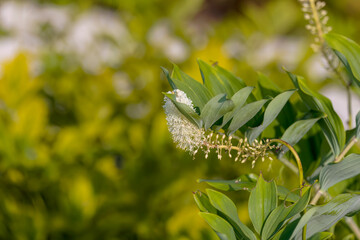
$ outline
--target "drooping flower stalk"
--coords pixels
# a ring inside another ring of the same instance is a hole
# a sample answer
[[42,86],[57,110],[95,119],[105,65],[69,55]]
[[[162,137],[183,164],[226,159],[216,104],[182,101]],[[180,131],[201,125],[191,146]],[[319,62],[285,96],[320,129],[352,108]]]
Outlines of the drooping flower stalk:
[[[271,160],[272,160],[267,151],[276,148],[276,146],[270,144],[269,140],[264,141],[262,140],[256,140],[250,144],[246,138],[240,138],[233,136],[227,136],[223,133],[215,132],[211,130],[206,131],[203,129],[197,126],[189,120],[180,112],[172,101],[166,95],[164,107],[168,128],[172,136],[173,140],[179,148],[188,152],[194,156],[201,149],[205,154],[206,159],[213,148],[216,151],[218,159],[221,160],[223,151],[227,153],[230,158],[235,154],[235,161],[239,161],[244,164],[247,160],[252,161],[252,167],[254,167],[257,160],[260,159],[264,161],[266,157]],[[171,93],[175,95],[175,101],[185,104],[195,111],[195,109],[192,102],[183,91],[176,89]]]

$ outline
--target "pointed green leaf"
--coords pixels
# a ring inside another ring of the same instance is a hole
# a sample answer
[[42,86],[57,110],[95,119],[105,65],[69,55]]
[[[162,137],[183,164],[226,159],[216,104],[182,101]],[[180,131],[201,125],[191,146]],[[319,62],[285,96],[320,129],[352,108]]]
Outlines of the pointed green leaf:
[[198,181],[199,183],[204,182],[215,188],[219,190],[228,191],[234,191],[245,190],[249,191],[253,188],[255,187],[256,183],[253,178],[248,176],[249,175],[243,175],[238,178],[233,180],[211,180],[199,179]]
[[339,154],[345,143],[345,133],[343,124],[341,120],[334,110],[331,101],[327,98],[320,94],[311,90],[304,82],[303,79],[289,72],[287,72],[294,84],[299,90],[299,94],[302,99],[309,109],[322,112],[328,117],[319,120],[318,122],[332,151],[336,156]]
[[271,211],[277,207],[277,188],[275,182],[273,181],[269,183],[265,181],[261,175],[260,176],[257,183],[255,188],[251,192],[249,200],[249,215],[254,227],[256,231],[260,234],[261,230],[266,218],[267,218]]
[[213,229],[219,237],[222,240],[236,240],[236,239],[233,227],[226,221],[222,218],[214,214],[210,213],[200,212],[199,214]]
[[165,75],[170,85],[173,90],[177,89],[176,85],[175,84],[170,76],[169,72],[166,68],[162,67],[160,68],[164,71],[163,72]]
[[342,162],[337,163],[333,163],[325,166],[321,169],[319,180],[321,187],[322,190],[325,191],[329,188],[338,183],[344,180],[349,179],[356,176],[360,174],[360,166],[359,168],[360,160],[360,154],[350,154],[341,161]]
[[269,99],[263,99],[246,105],[240,108],[235,110],[233,114],[234,115],[229,127],[228,128],[227,132],[231,135],[232,134],[237,130],[244,125],[256,115],[261,109],[265,103],[269,101]]
[[177,102],[176,99],[175,95],[170,93],[162,93],[171,100],[179,111],[189,120],[194,123],[194,124],[200,128],[201,128],[203,123],[200,117],[192,108],[187,105],[186,104]]
[[[254,179],[248,177],[248,176],[245,175],[233,180],[211,180],[199,179],[198,182],[204,182],[215,188],[219,190],[226,191],[237,191],[242,190],[251,191],[256,185],[256,181],[252,180]],[[299,200],[299,196],[294,193],[290,191],[286,188],[282,186],[277,186],[277,192],[280,200],[285,200],[291,202],[295,202]]]
[[200,211],[204,212],[208,212],[216,214],[217,212],[217,210],[212,206],[208,197],[206,194],[200,191],[198,191],[194,193],[194,198],[196,203],[200,210]]
[[350,39],[344,36],[337,34],[333,33],[329,33],[325,35],[325,39],[327,43],[331,48],[336,50],[342,54],[343,54],[351,68],[353,74],[357,80],[358,81],[360,81],[360,47],[357,43]]
[[190,99],[192,99],[194,105],[198,107],[202,110],[205,104],[210,100],[212,96],[208,89],[202,84],[191,77],[182,71],[180,69],[177,65],[174,64],[174,66],[173,71],[171,76],[172,80],[177,87],[179,89],[185,92]]
[[341,194],[332,199],[332,200],[324,205],[314,207],[305,213],[301,218],[299,223],[294,231],[291,240],[294,236],[296,240],[297,239],[301,239],[301,231],[305,224],[307,224],[307,230],[306,234],[308,238],[312,237],[316,233],[324,231],[328,229],[345,216],[351,214],[360,210],[360,195],[354,194]]
[[[301,140],[302,138],[312,127],[321,117],[316,117],[318,118],[313,118],[309,119],[299,120],[294,123],[288,128],[286,130],[281,138],[283,140],[293,146]],[[282,152],[286,152],[289,148],[285,148]]]
[[247,86],[246,85],[242,79],[234,75],[230,72],[216,64],[213,67],[217,73],[220,78],[229,83],[229,84],[232,88],[234,93]]
[[222,94],[226,93],[230,98],[237,91],[232,88],[232,87],[227,78],[225,78],[221,75],[219,73],[214,67],[199,59],[198,58],[198,62],[204,84],[213,96],[214,95]]
[[359,139],[360,139],[360,111],[359,111],[356,116],[356,125],[355,129],[356,129],[355,133],[355,137]]
[[320,232],[315,234],[310,238],[308,239],[310,240],[324,240],[331,239],[333,235],[333,233],[329,232]]
[[310,200],[310,193],[311,188],[309,188],[299,200],[291,206],[287,207],[283,204],[280,205],[271,212],[269,216],[266,220],[261,233],[261,239],[269,239],[275,234],[279,231],[284,222],[304,210],[308,204]]
[[295,91],[296,90],[291,90],[284,92],[275,97],[269,104],[266,109],[264,115],[263,123],[259,126],[255,128],[249,129],[246,133],[247,138],[250,143],[254,141],[265,129],[268,126],[273,122],[291,96]]
[[226,98],[226,94],[220,94],[214,97],[205,105],[201,114],[201,118],[204,122],[204,126],[206,130],[208,129],[218,120],[226,113],[230,111],[234,108],[234,104],[233,101]]
[[235,228],[238,233],[243,237],[249,239],[256,239],[256,237],[252,231],[245,225],[239,219],[236,207],[232,200],[225,195],[217,191],[211,189],[207,189],[207,193],[210,200],[210,203],[218,210],[225,215],[230,222]]
[[245,103],[250,94],[253,89],[253,87],[246,87],[244,88],[243,88],[236,93],[235,93],[231,99],[234,103],[234,109],[231,111],[225,114],[224,117],[221,127],[222,127],[230,121],[234,116],[242,107]]

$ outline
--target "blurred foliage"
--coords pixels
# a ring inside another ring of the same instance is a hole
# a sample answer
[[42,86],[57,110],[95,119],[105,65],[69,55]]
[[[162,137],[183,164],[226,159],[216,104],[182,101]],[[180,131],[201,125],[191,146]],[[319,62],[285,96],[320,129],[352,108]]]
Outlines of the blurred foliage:
[[[10,37],[10,42],[34,43],[26,38],[31,34],[40,39],[36,47],[29,45],[11,55],[13,59],[2,63],[0,81],[0,239],[217,239],[198,215],[191,192],[206,187],[196,182],[197,178],[213,178],[233,179],[252,170],[249,164],[236,164],[226,157],[220,162],[213,156],[205,161],[200,154],[194,162],[191,156],[175,149],[168,133],[162,107],[162,91],[169,91],[166,80],[160,73],[160,66],[170,67],[173,61],[192,76],[201,80],[194,60],[201,58],[209,62],[216,62],[243,78],[250,86],[257,79],[256,70],[264,72],[285,89],[290,88],[291,83],[280,69],[283,65],[291,71],[300,73],[310,80],[321,79],[312,86],[318,88],[330,82],[328,75],[322,71],[310,76],[312,65],[320,66],[309,47],[310,39],[304,27],[305,23],[297,1],[243,1],[189,0],[183,1],[145,0],[123,1],[106,0],[88,1],[53,0],[49,1],[2,1],[0,8],[3,12],[6,4],[23,3],[34,18],[43,16],[34,10],[44,8],[61,9],[68,14],[68,23],[56,30],[47,19],[44,24],[35,21],[36,31],[24,25],[13,11],[9,18],[20,23],[19,30],[11,25],[0,25],[0,46]],[[360,8],[357,0],[329,1],[330,23],[337,31],[356,40],[360,39],[358,25]],[[106,19],[99,28],[109,25],[110,30],[103,36],[89,36],[95,42],[88,45],[83,42],[73,46],[59,47],[59,43],[66,42],[66,36],[76,30],[79,35],[86,35],[86,31],[75,27],[85,15],[91,17],[90,27],[100,21],[104,14],[120,25],[111,31],[112,24]],[[296,176],[275,160],[270,171],[266,162],[251,171],[258,173],[262,171],[268,178],[276,178],[290,188],[295,186]],[[232,198],[237,202],[241,221],[249,223],[245,201],[248,197],[234,194]],[[102,60],[105,49],[110,57],[111,61]],[[123,35],[116,36],[122,25],[126,31]],[[82,44],[86,47],[84,52],[77,53]],[[102,61],[93,68],[93,59]],[[90,15],[100,9],[103,15]],[[61,20],[55,15],[55,23]],[[3,13],[1,24],[5,24]],[[3,49],[10,49],[7,44]]]

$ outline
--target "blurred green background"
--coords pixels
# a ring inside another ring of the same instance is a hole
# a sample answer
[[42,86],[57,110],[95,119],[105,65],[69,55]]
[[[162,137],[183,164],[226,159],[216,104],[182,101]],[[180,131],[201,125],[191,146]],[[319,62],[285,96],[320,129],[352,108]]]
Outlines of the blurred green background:
[[[270,169],[267,162],[252,169],[249,164],[238,164],[227,158],[220,161],[214,156],[206,160],[200,153],[196,159],[177,149],[170,138],[162,108],[164,92],[171,88],[160,71],[160,65],[172,69],[172,63],[176,63],[187,73],[197,79],[201,79],[196,62],[197,57],[211,63],[215,62],[233,72],[250,85],[255,85],[258,70],[266,74],[285,90],[293,87],[282,69],[283,66],[297,74],[305,76],[314,89],[320,89],[326,95],[345,100],[345,92],[338,83],[330,79],[319,54],[314,54],[310,47],[312,38],[306,30],[300,6],[296,0],[118,0],[77,0],[45,0],[41,1],[0,1],[0,239],[217,239],[215,235],[197,214],[197,210],[191,192],[206,187],[196,182],[197,178],[232,179],[243,173],[261,173],[290,187],[297,185],[295,176],[275,160]],[[331,25],[335,31],[360,42],[360,4],[358,0],[330,1],[326,2]],[[239,203],[240,219],[248,223],[246,200],[247,193],[229,195]],[[360,108],[359,96],[354,95],[354,112]],[[335,106],[345,122],[347,114],[341,106]]]

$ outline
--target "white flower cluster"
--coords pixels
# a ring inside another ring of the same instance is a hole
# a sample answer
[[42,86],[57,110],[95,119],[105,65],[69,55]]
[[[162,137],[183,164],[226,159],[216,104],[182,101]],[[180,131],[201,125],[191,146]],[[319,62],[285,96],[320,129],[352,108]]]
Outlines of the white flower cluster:
[[[168,128],[172,136],[173,140],[179,148],[187,151],[194,155],[202,145],[205,138],[205,133],[203,129],[199,129],[196,125],[191,122],[179,111],[175,105],[169,98],[165,96],[164,101],[165,99],[164,109],[165,111]],[[172,92],[175,96],[176,101],[187,105],[195,110],[191,100],[187,96],[183,91],[177,89]]]
[[312,35],[314,35],[315,44],[311,45],[314,50],[314,51],[318,51],[322,44],[324,40],[323,35],[331,31],[331,27],[326,25],[329,19],[327,15],[327,11],[323,9],[326,5],[324,1],[316,0],[299,0],[299,1],[302,5],[302,10],[304,13],[304,17],[308,22],[307,26],[306,24],[306,29],[308,29]]

